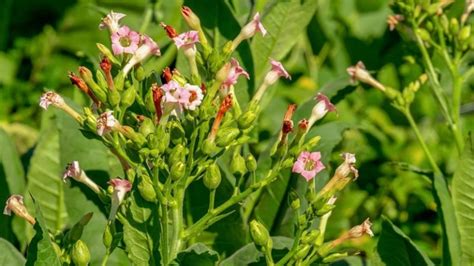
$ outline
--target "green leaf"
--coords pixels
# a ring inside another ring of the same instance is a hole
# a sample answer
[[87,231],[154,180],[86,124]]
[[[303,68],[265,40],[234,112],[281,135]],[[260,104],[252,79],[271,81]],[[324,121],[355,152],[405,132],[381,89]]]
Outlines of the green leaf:
[[125,218],[120,220],[123,225],[124,235],[124,240],[129,258],[134,265],[159,265],[154,261],[159,258],[159,256],[157,247],[159,242],[159,237],[160,233],[159,224],[155,216],[156,212],[151,212],[157,208],[156,205],[146,202],[143,200],[136,189],[134,189],[129,196],[129,204]]
[[2,238],[0,238],[0,250],[2,250],[1,254],[0,255],[0,265],[24,265],[26,261],[22,254],[9,242],[6,240]]
[[[4,203],[11,194],[22,194],[24,190],[25,185],[24,172],[17,152],[14,144],[6,132],[0,129],[0,187],[2,188],[0,191],[0,202]],[[4,219],[0,219],[0,236],[10,241],[14,239],[11,228],[11,218],[5,216]]]
[[36,223],[34,227],[36,233],[34,237],[29,246],[28,253],[27,261],[26,265],[45,266],[60,266],[61,264],[60,260],[55,251],[46,224],[46,220],[44,219],[41,211],[39,202],[33,199],[33,203],[35,206]]
[[269,34],[263,37],[258,33],[254,38],[251,47],[254,58],[255,72],[255,82],[259,82],[262,78],[266,70],[269,69],[269,58],[280,60],[291,50],[298,40],[298,36],[304,32],[306,27],[315,13],[318,1],[307,0],[303,2],[299,0],[293,0],[289,1],[278,1],[267,14],[264,14],[262,22]]
[[431,265],[435,264],[397,227],[387,218],[383,217],[381,234],[377,246],[377,251],[382,261],[388,266],[404,266],[412,265],[414,266]]
[[176,265],[203,266],[214,266],[218,260],[219,257],[217,252],[209,248],[205,245],[201,243],[196,243],[198,244],[194,244],[185,250],[179,253],[175,261]]
[[461,157],[453,178],[452,189],[454,206],[457,220],[459,226],[461,245],[462,256],[461,259],[461,265],[474,265],[474,197],[472,193],[474,190],[474,145],[471,134],[465,144],[466,145],[465,149]]

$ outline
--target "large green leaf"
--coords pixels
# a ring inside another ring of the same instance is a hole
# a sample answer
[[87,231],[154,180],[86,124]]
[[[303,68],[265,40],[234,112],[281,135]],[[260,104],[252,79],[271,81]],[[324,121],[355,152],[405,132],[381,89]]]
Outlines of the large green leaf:
[[[0,187],[3,187],[0,191],[0,202],[4,203],[11,194],[19,194],[23,193],[25,185],[24,172],[17,152],[14,144],[7,134],[0,128]],[[0,219],[0,236],[11,241],[14,239],[10,226],[11,222],[11,218],[5,216],[4,219]]]
[[271,7],[270,11],[263,16],[263,24],[269,34],[263,37],[258,34],[254,37],[251,47],[254,58],[255,72],[255,82],[260,81],[264,73],[269,67],[269,58],[280,60],[290,51],[297,41],[300,34],[304,32],[306,27],[309,23],[316,10],[318,1],[308,0],[303,2],[299,0],[293,0],[289,1],[279,1]]
[[388,266],[411,266],[434,265],[434,263],[397,227],[389,220],[387,218],[383,217],[381,234],[377,246],[377,251],[382,261]]
[[22,254],[9,242],[6,240],[2,238],[0,238],[0,250],[3,250],[0,254],[0,265],[24,265],[26,261]]
[[471,135],[466,143],[466,146],[456,170],[453,179],[452,189],[454,206],[460,233],[462,255],[461,265],[474,265],[474,197],[473,193],[474,189],[474,148],[472,136]]
[[35,206],[36,223],[34,227],[36,233],[34,237],[29,246],[28,253],[27,261],[26,265],[45,266],[60,266],[61,262],[54,249],[46,223],[46,221],[43,217],[39,202],[33,199],[33,203]]
[[209,248],[205,245],[201,243],[198,243],[191,246],[185,250],[179,253],[177,258],[175,261],[176,265],[202,266],[211,266],[215,265],[219,257],[217,252]]

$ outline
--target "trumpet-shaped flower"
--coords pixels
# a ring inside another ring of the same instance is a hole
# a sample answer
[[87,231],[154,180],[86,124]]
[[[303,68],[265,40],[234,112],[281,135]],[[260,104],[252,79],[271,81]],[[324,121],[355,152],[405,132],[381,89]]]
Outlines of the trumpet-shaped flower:
[[115,55],[119,55],[124,53],[129,54],[134,54],[137,50],[139,46],[140,36],[137,32],[130,30],[130,28],[126,26],[121,26],[117,31],[113,33],[111,37],[112,43],[112,49]]
[[81,169],[78,161],[73,161],[67,165],[66,169],[63,175],[63,181],[66,182],[68,177],[72,178],[78,182],[85,184],[87,186],[96,193],[100,193],[100,189],[98,185],[87,176],[85,172]]
[[384,86],[379,82],[371,76],[371,75],[366,69],[365,65],[361,61],[357,61],[359,62],[354,66],[347,68],[347,71],[351,78],[351,82],[354,83],[358,81],[368,84],[382,91],[386,90]]
[[112,11],[105,17],[104,17],[99,25],[99,29],[103,30],[104,29],[108,28],[110,33],[113,34],[119,30],[120,26],[119,21],[127,15],[120,13],[116,13]]
[[321,93],[318,93],[315,99],[317,102],[315,106],[313,107],[311,115],[308,123],[310,128],[316,121],[317,121],[321,119],[329,112],[336,112],[336,108],[335,107],[330,101],[328,97]]
[[39,106],[46,110],[50,105],[55,105],[53,106],[59,107],[63,106],[65,103],[63,98],[58,94],[54,92],[50,91],[48,91],[41,96]]
[[258,32],[260,32],[264,37],[267,33],[267,30],[266,30],[261,22],[260,18],[260,14],[257,12],[254,16],[252,20],[242,28],[241,33],[243,39],[247,39],[252,37]]
[[103,113],[97,118],[97,135],[102,136],[113,130],[113,129],[117,124],[118,126],[118,122],[113,115],[113,111],[107,111]]
[[200,87],[195,85],[185,84],[184,88],[183,89],[188,92],[189,92],[189,96],[188,101],[184,103],[184,107],[189,110],[195,110],[201,103],[203,98],[203,94],[201,89]]
[[24,204],[23,200],[23,196],[19,195],[12,195],[7,199],[3,213],[5,215],[6,215],[10,216],[12,212],[16,214],[18,216],[24,219],[33,225],[36,223],[35,219],[30,215],[27,209]]
[[194,48],[195,44],[199,42],[199,35],[197,31],[189,31],[178,35],[179,36],[174,37],[173,40],[178,49],[183,48],[181,49],[185,49]]
[[230,86],[232,86],[237,83],[237,81],[238,77],[242,75],[248,79],[250,78],[248,73],[241,67],[238,61],[234,58],[233,57],[230,61],[230,69],[227,76],[226,80],[222,83],[221,88],[226,89],[230,88]]
[[158,55],[156,56],[162,55],[158,46],[150,37],[146,35],[142,35],[139,47],[134,52],[132,57],[123,68],[123,75],[126,75],[132,68],[134,66],[139,63],[140,63],[150,56],[153,55]]
[[294,164],[292,170],[293,172],[301,174],[308,182],[315,177],[317,173],[325,169],[325,167],[320,160],[321,158],[321,152],[311,152],[303,151],[299,156],[297,160]]
[[127,192],[131,190],[132,186],[130,182],[126,180],[118,178],[114,178],[116,179],[112,179],[107,183],[113,187],[112,202],[109,220],[113,220],[114,219],[117,212],[118,208],[123,201]]

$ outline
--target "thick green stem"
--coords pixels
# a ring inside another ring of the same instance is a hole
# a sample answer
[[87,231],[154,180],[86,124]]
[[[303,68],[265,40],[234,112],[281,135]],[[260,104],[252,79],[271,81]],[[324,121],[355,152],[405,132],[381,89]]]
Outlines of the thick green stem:
[[298,230],[296,232],[296,236],[293,243],[292,247],[288,253],[281,259],[277,262],[276,266],[282,266],[287,265],[286,263],[296,254],[299,242],[299,240],[302,234],[302,232],[299,227]]
[[272,249],[265,248],[264,252],[265,254],[266,265],[270,266],[274,266],[275,265],[272,257]]
[[162,216],[160,220],[161,222],[161,227],[162,231],[160,248],[161,250],[161,254],[164,266],[169,264],[168,253],[169,255],[168,242],[168,207],[165,203],[161,205],[162,211]]
[[210,191],[209,202],[209,207],[208,212],[210,212],[214,209],[215,199],[215,195],[216,191],[217,190],[213,189]]
[[108,259],[110,255],[109,251],[108,250],[103,258],[101,265],[104,266],[108,265],[107,264]]

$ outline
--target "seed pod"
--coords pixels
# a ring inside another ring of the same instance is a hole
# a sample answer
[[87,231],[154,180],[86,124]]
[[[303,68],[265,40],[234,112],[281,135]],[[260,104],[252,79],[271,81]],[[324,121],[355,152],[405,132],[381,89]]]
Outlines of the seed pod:
[[255,158],[252,154],[249,154],[246,159],[246,166],[248,170],[248,171],[252,172],[256,171],[257,167],[257,162]]
[[121,97],[119,92],[116,90],[112,90],[108,92],[107,97],[107,98],[109,105],[113,107],[117,107],[119,105]]
[[147,117],[146,116],[140,126],[139,131],[142,135],[146,137],[155,132],[155,126],[153,122],[150,118]]
[[103,234],[103,238],[102,238],[104,246],[108,249],[111,247],[113,241],[113,237],[110,226],[107,222],[107,224],[105,230]]
[[301,242],[304,244],[309,244],[315,241],[318,236],[320,235],[320,231],[316,229],[314,229],[308,234],[301,238]]
[[210,155],[216,151],[217,149],[217,147],[214,142],[208,139],[205,139],[202,145],[202,150],[205,154]]
[[134,102],[136,97],[136,92],[134,87],[133,86],[129,86],[123,93],[121,99],[121,105],[126,108],[130,107]]
[[451,17],[450,24],[450,31],[452,35],[457,35],[459,31],[459,23],[457,19],[453,17],[452,19]]
[[306,257],[311,247],[310,245],[304,245],[303,247],[298,250],[294,257],[296,258],[294,259],[300,260],[298,259],[302,259]]
[[184,163],[182,162],[177,162],[173,164],[170,171],[170,175],[172,179],[172,180],[176,181],[183,177],[185,174],[186,167]]
[[469,25],[467,25],[463,27],[459,33],[458,38],[460,42],[464,42],[464,41],[468,40],[471,34],[471,26]]
[[431,39],[431,37],[429,33],[426,29],[420,28],[416,31],[417,33],[423,41],[430,41]]
[[142,175],[138,184],[138,190],[143,199],[144,199],[149,202],[156,202],[156,192],[154,188],[151,180],[149,176],[147,175]]
[[229,145],[232,141],[236,139],[236,137],[240,134],[240,130],[236,128],[232,128],[226,127],[228,128],[221,128],[217,134],[216,141],[216,145],[220,147],[225,147]]
[[270,236],[268,230],[262,224],[255,220],[250,221],[250,231],[253,241],[257,246],[266,247],[270,239]]
[[221,175],[220,170],[216,163],[214,163],[209,166],[203,178],[204,185],[209,189],[212,190],[217,189],[220,184],[221,180]]
[[238,118],[238,122],[239,128],[243,130],[249,128],[254,122],[256,118],[256,114],[255,113],[251,111],[247,111]]
[[137,81],[143,81],[145,78],[145,71],[143,67],[141,66],[140,66],[136,68],[134,74]]
[[247,171],[245,159],[237,152],[235,152],[232,158],[231,162],[230,169],[235,176],[243,176]]
[[291,204],[291,208],[294,210],[298,210],[300,208],[301,204],[300,200],[298,199],[296,199],[292,201]]
[[96,72],[96,75],[95,75],[97,79],[98,84],[102,89],[106,90],[108,86],[107,82],[103,74],[100,70],[99,68]]
[[72,261],[73,261],[75,265],[82,266],[87,266],[90,261],[90,254],[89,250],[87,246],[82,240],[78,240],[73,246],[72,248],[71,255]]
[[327,263],[328,264],[336,261],[346,257],[348,256],[348,253],[346,252],[344,253],[333,253],[329,255],[323,259],[323,263]]
[[115,78],[114,79],[114,86],[116,90],[121,91],[123,90],[124,86],[125,78],[122,72],[119,72]]
[[180,162],[184,161],[186,153],[186,149],[183,145],[179,144],[175,146],[171,152],[170,156],[169,157],[169,163],[172,165],[178,162]]

